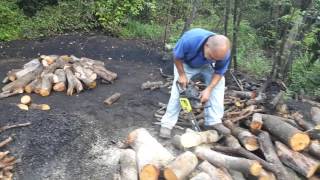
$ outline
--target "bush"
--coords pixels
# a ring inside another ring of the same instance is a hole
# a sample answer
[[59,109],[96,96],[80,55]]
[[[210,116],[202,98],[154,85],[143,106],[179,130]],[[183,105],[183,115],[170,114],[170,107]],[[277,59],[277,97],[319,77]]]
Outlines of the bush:
[[19,38],[21,30],[21,25],[25,20],[26,17],[23,14],[15,3],[16,2],[8,1],[0,1],[0,41],[6,41],[15,39]]

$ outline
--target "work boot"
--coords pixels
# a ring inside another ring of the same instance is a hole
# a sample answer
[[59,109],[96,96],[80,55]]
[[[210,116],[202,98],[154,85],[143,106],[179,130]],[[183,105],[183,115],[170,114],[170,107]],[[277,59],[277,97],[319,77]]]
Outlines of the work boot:
[[206,126],[204,126],[204,129],[207,130],[214,130],[218,131],[219,134],[226,136],[226,135],[230,135],[231,133],[230,129],[226,127],[221,123],[217,123],[217,124]]
[[171,129],[165,127],[161,127],[160,129],[159,136],[162,138],[168,139],[171,138]]

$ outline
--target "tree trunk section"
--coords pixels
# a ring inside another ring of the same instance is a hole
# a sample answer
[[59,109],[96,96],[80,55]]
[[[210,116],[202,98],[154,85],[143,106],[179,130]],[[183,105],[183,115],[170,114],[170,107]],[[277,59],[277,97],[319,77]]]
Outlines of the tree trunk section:
[[308,157],[298,152],[293,151],[288,148],[283,144],[277,141],[275,143],[277,151],[277,153],[280,158],[282,162],[302,175],[308,178],[312,176],[316,171],[319,167],[320,164],[319,161],[315,160],[310,157]]
[[121,151],[120,159],[121,175],[121,180],[138,180],[138,173],[136,163],[136,152],[131,149],[126,149]]
[[212,180],[212,179],[207,173],[203,172],[202,172],[200,173],[199,173],[195,176],[190,179],[191,180]]
[[24,87],[25,92],[27,93],[31,93],[35,91],[37,85],[38,86],[40,83],[41,85],[41,78],[39,77],[37,78],[30,83]]
[[40,92],[41,97],[42,96],[49,96],[52,88],[53,80],[53,74],[51,73],[49,74],[47,74],[43,75],[42,80]]
[[292,126],[283,120],[286,118],[282,118],[277,116],[262,114],[263,124],[264,129],[265,129],[273,135],[280,139],[281,141],[285,143],[289,146],[295,151],[300,151],[306,149],[310,142],[310,140],[309,136],[305,133]]
[[172,154],[159,143],[156,139],[151,136],[147,130],[143,128],[140,128],[133,131],[128,135],[127,139],[127,143],[135,150],[137,159],[137,163],[139,171],[139,176],[140,180],[157,180],[160,172],[160,168],[168,165],[174,158]]
[[259,162],[253,160],[249,160],[244,158],[230,156],[211,150],[207,148],[201,147],[198,146],[195,151],[197,156],[201,159],[206,160],[214,165],[221,165],[226,168],[228,169],[232,169],[246,174],[250,174],[254,176],[259,176],[262,170],[262,168]]
[[66,66],[64,69],[65,71],[68,83],[67,95],[71,96],[71,94],[72,96],[75,88],[78,93],[83,90],[83,88],[81,82],[74,76],[70,66]]
[[106,105],[110,106],[120,98],[121,94],[119,93],[114,93],[113,95],[107,98],[104,102]]
[[263,126],[262,115],[259,113],[254,113],[252,117],[252,119],[249,126],[250,126],[250,130],[253,132],[257,132],[257,131],[261,130],[262,126]]
[[53,84],[54,82],[53,90],[56,91],[60,92],[65,91],[66,87],[66,75],[64,70],[62,69],[57,69],[55,72],[55,73],[53,77]]
[[164,169],[164,175],[165,179],[170,180],[176,180],[185,179],[196,167],[198,163],[198,159],[197,158],[192,152],[188,151],[187,151],[180,155]]
[[74,63],[73,66],[73,68],[75,72],[75,76],[79,79],[90,89],[95,88],[96,86],[96,82],[97,74],[92,71],[92,70],[84,68],[80,63]]
[[309,153],[319,159],[320,159],[320,145],[319,140],[312,140],[309,146],[309,150],[308,148]]
[[209,162],[205,160],[206,161],[203,161],[200,165],[199,163],[198,168],[202,171],[206,173],[210,176],[211,179],[228,180],[232,180],[232,176],[231,178],[230,174],[225,173],[224,171],[219,168],[216,167],[209,163]]
[[189,129],[184,134],[180,135],[175,135],[172,141],[175,146],[183,150],[184,149],[193,147],[197,146],[201,144],[207,144],[216,142],[219,140],[219,136],[217,132],[214,130],[205,131],[201,132],[197,132]]

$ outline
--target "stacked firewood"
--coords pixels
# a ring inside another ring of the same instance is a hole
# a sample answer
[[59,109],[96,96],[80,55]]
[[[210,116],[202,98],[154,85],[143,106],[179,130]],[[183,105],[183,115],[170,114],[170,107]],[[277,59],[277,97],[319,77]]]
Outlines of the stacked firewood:
[[[181,110],[178,121],[175,127],[185,132],[175,135],[171,140],[173,146],[180,150],[178,155],[174,156],[166,147],[162,145],[144,129],[138,129],[130,133],[128,137],[127,142],[133,150],[124,150],[130,151],[132,159],[138,164],[137,168],[133,165],[130,170],[135,169],[135,174],[129,177],[144,179],[157,179],[162,175],[166,179],[250,179],[278,179],[282,180],[291,179],[298,179],[319,178],[316,173],[320,165],[320,144],[319,140],[320,134],[320,107],[312,107],[310,112],[311,120],[306,120],[300,112],[290,112],[283,99],[284,93],[281,91],[268,100],[265,94],[258,90],[252,91],[244,88],[241,90],[233,90],[227,89],[225,93],[225,111],[223,119],[223,124],[231,130],[231,134],[223,136],[219,134],[214,130],[196,132],[187,128],[192,127],[187,115]],[[159,103],[159,108],[154,115],[157,121],[153,124],[160,124],[160,121],[166,110],[167,105],[163,103]],[[203,108],[194,108],[193,111],[199,124],[204,124],[204,112]],[[121,174],[123,178],[126,173],[127,168],[125,163],[120,162],[121,168]],[[161,83],[157,88],[161,88],[165,83]],[[195,83],[199,85],[199,90],[205,87],[200,87],[201,83]],[[311,105],[319,105],[316,102]]]
[[6,74],[8,75],[4,78],[3,83],[8,83],[2,89],[3,93],[0,93],[0,98],[6,97],[25,92],[30,93],[34,92],[43,96],[49,96],[52,90],[61,92],[66,91],[67,95],[73,95],[75,91],[78,93],[82,91],[86,88],[88,89],[95,88],[97,83],[96,84],[97,77],[102,77],[103,82],[112,83],[117,78],[117,74],[106,69],[103,62],[83,57],[82,58],[78,58],[72,55],[70,56],[65,55],[61,56],[55,55],[42,55],[38,58],[31,61],[23,65],[23,69],[13,69]]

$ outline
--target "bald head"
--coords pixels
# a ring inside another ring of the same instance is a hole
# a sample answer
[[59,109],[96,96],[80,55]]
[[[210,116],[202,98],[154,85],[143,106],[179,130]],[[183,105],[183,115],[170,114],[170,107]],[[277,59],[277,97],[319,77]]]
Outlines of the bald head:
[[206,53],[206,58],[217,60],[221,60],[225,58],[229,50],[231,45],[230,41],[226,36],[222,35],[215,35],[210,37],[209,37],[205,45],[207,50],[204,51],[208,51]]

